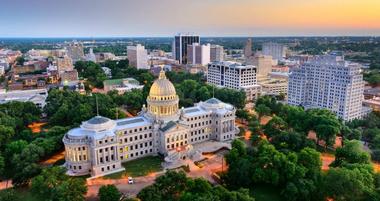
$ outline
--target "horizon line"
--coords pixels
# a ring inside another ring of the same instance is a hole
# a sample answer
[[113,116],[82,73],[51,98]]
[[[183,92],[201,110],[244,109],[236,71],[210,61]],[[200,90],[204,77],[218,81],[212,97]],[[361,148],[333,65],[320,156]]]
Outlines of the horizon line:
[[[110,38],[172,38],[176,35],[171,35],[173,36],[0,36],[0,39],[66,39],[64,38],[71,39],[76,38],[80,39],[101,38],[109,39]],[[231,36],[203,36],[199,34],[193,34],[205,38],[291,38],[306,37],[310,38],[317,37],[330,37],[328,38],[341,37],[380,37],[380,33],[379,35],[276,35],[272,35],[262,36],[264,35],[256,36],[241,35]]]

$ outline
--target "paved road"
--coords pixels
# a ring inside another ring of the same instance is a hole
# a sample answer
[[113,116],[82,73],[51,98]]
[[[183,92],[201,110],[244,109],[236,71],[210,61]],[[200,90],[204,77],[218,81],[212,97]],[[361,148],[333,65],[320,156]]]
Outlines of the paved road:
[[99,188],[104,185],[113,184],[124,194],[130,196],[136,196],[139,191],[144,188],[154,183],[155,178],[159,175],[162,175],[160,174],[152,174],[142,177],[134,178],[135,183],[133,184],[128,184],[128,178],[114,179],[108,179],[100,178],[89,180],[87,182],[88,191],[86,195],[87,200],[97,200],[97,196]]
[[[153,184],[156,177],[160,175],[164,174],[164,171],[159,173],[153,173],[143,177],[134,178],[135,182],[134,184],[128,184],[128,178],[114,179],[108,179],[100,178],[92,179],[87,181],[88,191],[86,195],[87,200],[92,201],[97,199],[97,195],[98,191],[101,186],[109,184],[113,184],[123,193],[130,196],[136,196],[141,189]],[[203,162],[205,167],[200,168],[193,163],[189,162],[190,172],[186,175],[192,178],[202,177],[213,183],[217,183],[212,177],[213,173],[222,171],[222,166],[225,172],[228,168],[224,159],[223,160],[224,155],[228,151],[223,150],[213,154],[209,154],[205,156],[209,159]]]

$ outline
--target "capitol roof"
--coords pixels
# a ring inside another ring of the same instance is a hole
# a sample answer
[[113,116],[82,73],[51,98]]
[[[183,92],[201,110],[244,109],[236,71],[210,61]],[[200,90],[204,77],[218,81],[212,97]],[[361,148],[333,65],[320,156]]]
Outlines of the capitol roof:
[[161,71],[158,79],[154,81],[154,82],[151,87],[150,90],[149,96],[175,96],[176,94],[175,88],[173,84],[166,78],[165,73],[161,68]]

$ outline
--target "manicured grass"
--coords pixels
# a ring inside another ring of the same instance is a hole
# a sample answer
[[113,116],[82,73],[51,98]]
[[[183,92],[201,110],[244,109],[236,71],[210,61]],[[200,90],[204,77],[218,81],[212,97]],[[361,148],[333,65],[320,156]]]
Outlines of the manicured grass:
[[149,156],[142,158],[138,159],[128,162],[126,162],[122,164],[126,170],[125,171],[112,174],[105,176],[105,178],[114,179],[118,179],[123,177],[124,176],[129,176],[136,177],[148,175],[150,173],[157,172],[162,170],[161,163],[163,161],[161,157],[157,156]]
[[155,156],[150,156],[146,157],[129,162],[123,163],[123,167],[124,166],[126,170],[126,174],[132,176],[132,177],[143,176],[153,172],[157,172],[162,170],[161,163],[163,160],[162,161],[161,157]]
[[280,195],[280,191],[275,187],[264,185],[256,185],[252,191],[252,194],[255,199],[255,201],[279,201],[283,200]]

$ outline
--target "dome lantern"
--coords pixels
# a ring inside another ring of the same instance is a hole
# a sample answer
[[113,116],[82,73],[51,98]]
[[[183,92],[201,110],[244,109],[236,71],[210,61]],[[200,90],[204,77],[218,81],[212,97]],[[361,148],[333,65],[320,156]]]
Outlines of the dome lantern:
[[149,113],[158,118],[164,120],[177,115],[178,111],[178,105],[179,99],[174,86],[166,77],[165,73],[163,69],[161,69],[158,79],[155,80],[150,89],[149,95],[147,98],[147,103],[148,113]]

